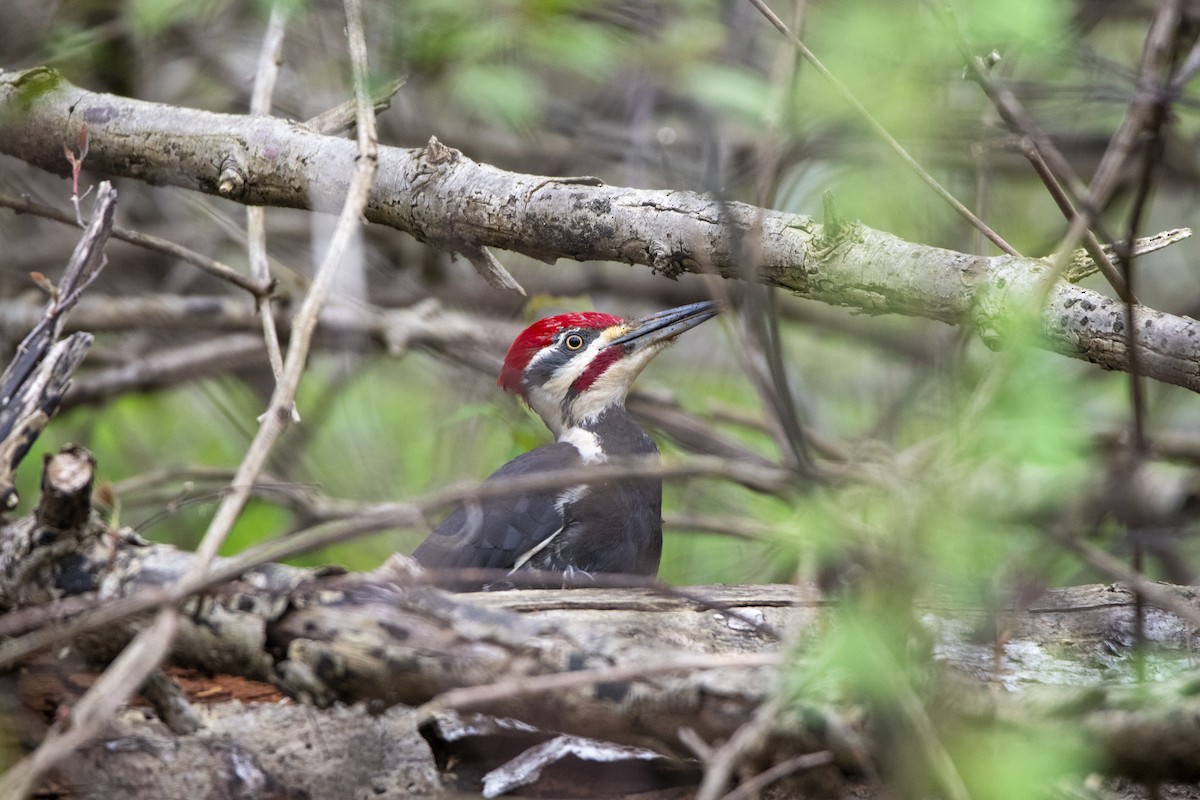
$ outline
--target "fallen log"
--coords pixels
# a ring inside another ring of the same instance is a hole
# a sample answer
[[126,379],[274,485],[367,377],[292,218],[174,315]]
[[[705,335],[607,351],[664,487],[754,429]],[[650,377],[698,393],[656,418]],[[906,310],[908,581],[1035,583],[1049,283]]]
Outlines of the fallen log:
[[[196,715],[203,726],[193,734],[172,734],[143,709],[128,711],[100,744],[61,769],[55,780],[96,786],[98,764],[115,776],[143,769],[147,751],[208,752],[204,768],[228,779],[230,758],[254,764],[266,786],[312,793],[328,771],[293,770],[280,737],[306,739],[305,719],[334,750],[347,753],[346,770],[360,776],[367,767],[354,761],[356,736],[396,738],[397,753],[429,753],[418,732],[438,750],[442,734],[428,727],[449,712],[513,720],[523,728],[642,749],[666,758],[673,781],[696,756],[697,743],[726,743],[751,724],[764,727],[746,761],[762,766],[825,750],[840,780],[856,780],[873,772],[871,719],[852,706],[792,709],[758,722],[755,715],[775,699],[780,677],[836,618],[837,605],[802,586],[695,587],[666,595],[649,589],[534,590],[452,595],[429,584],[402,556],[370,574],[264,565],[186,599],[170,662],[211,675],[234,675],[270,684],[300,704],[205,708]],[[1194,780],[1198,766],[1161,743],[1191,741],[1193,702],[1181,677],[1188,673],[1193,624],[1170,612],[1147,608],[1145,634],[1151,649],[1135,654],[1135,595],[1125,587],[1094,585],[1047,591],[1028,607],[991,610],[947,603],[924,609],[921,624],[932,636],[931,681],[942,703],[973,724],[1064,725],[1083,730],[1112,772],[1141,779]],[[46,461],[43,504],[35,514],[0,528],[0,661],[29,635],[54,644],[59,663],[79,669],[104,665],[147,623],[149,610],[94,626],[87,619],[131,597],[166,597],[190,565],[190,553],[143,541],[130,530],[109,530],[94,514],[78,525],[79,495],[89,492],[91,459],[71,448]],[[1135,659],[1153,659],[1156,701],[1133,685]],[[1195,590],[1161,586],[1182,607],[1200,609]],[[435,775],[433,755],[403,776]],[[82,632],[65,642],[55,641],[55,630]],[[47,723],[64,724],[55,710]],[[440,792],[434,780],[421,791]]]

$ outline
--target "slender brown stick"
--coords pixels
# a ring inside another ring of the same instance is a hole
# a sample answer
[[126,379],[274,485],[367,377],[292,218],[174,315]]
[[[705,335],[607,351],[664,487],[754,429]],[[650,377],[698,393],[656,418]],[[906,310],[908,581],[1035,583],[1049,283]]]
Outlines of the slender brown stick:
[[692,655],[655,663],[618,666],[507,679],[485,685],[466,687],[445,692],[412,710],[417,726],[432,720],[437,714],[452,710],[468,710],[473,707],[513,697],[556,691],[594,684],[634,680],[664,674],[714,669],[772,667],[782,664],[783,656],[778,653],[747,653],[749,654]]
[[834,757],[832,751],[825,750],[793,757],[780,762],[741,784],[738,788],[725,795],[721,800],[750,800],[768,786],[789,775],[834,763]]
[[816,56],[762,0],[748,0],[762,14],[797,48],[801,55],[834,89],[839,95],[887,146],[928,186],[960,215],[984,235],[1003,252],[1013,256],[1021,255],[995,231],[958,200],[929,173],[920,164],[888,131],[857,98]]
[[[287,14],[284,4],[273,3],[259,58],[250,106],[251,114],[265,115],[270,113],[272,97],[281,61]],[[271,282],[266,240],[265,208],[252,205],[246,208],[248,257],[253,278],[264,284]],[[270,297],[258,298],[257,305],[269,362],[276,382],[281,380],[283,372],[283,360]],[[294,401],[291,410],[293,422],[300,421]]]
[[[1014,94],[995,80],[987,63],[972,53],[962,28],[952,11],[947,11],[956,43],[972,74],[1007,126],[1021,137],[1021,152],[1027,158],[1066,218],[1072,221],[1077,215],[1077,211],[1060,182],[1066,182],[1073,193],[1080,198],[1087,190],[1066,159],[1052,141],[1030,117]],[[1119,296],[1124,297],[1127,293],[1123,278],[1100,248],[1099,241],[1089,228],[1083,234],[1083,245]]]
[[247,501],[256,477],[264,467],[269,453],[285,429],[308,356],[313,334],[321,311],[331,291],[333,280],[347,252],[353,236],[361,226],[363,212],[377,167],[377,139],[372,108],[366,90],[367,77],[366,54],[360,6],[357,0],[346,0],[347,28],[354,79],[354,92],[359,104],[358,133],[359,154],[345,202],[325,256],[295,318],[283,372],[255,436],[238,470],[232,489],[219,506],[197,550],[190,577],[198,577],[208,568]]
[[[376,139],[373,114],[366,93],[366,50],[359,0],[345,0],[348,38],[359,110],[359,155],[342,212],[324,260],[297,316],[282,379],[277,385],[268,410],[237,474],[234,486],[217,511],[180,586],[203,582],[218,551],[249,496],[250,486],[263,467],[271,448],[285,429],[289,413],[305,364],[319,313],[329,293],[334,275],[359,225],[376,168]],[[153,624],[135,638],[76,706],[89,714],[62,737],[49,737],[28,761],[29,769],[9,772],[10,791],[0,795],[23,797],[42,773],[95,735],[125,698],[139,687],[167,654],[179,614],[172,603],[161,604]]]
[[[115,226],[111,233],[113,238],[182,260],[217,278],[242,288],[257,298],[267,297],[273,289],[269,283],[260,283],[239,273],[229,266],[175,243],[150,235]],[[72,226],[76,224],[73,216],[25,198],[19,199],[0,195],[0,207],[10,208],[18,213],[27,213]]]

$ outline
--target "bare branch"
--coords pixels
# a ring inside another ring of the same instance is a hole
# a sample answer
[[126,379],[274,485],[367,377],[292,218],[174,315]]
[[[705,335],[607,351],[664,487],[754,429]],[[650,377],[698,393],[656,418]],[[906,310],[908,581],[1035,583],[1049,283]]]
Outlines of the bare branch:
[[[217,278],[242,288],[257,298],[264,298],[271,293],[270,284],[260,284],[222,263],[187,248],[157,237],[114,226],[112,230],[113,238],[153,251],[162,253],[186,262]],[[68,225],[74,225],[73,217],[28,199],[17,199],[0,195],[0,207],[10,208],[18,213],[28,213]]]
[[[283,4],[273,3],[258,63],[250,108],[250,114],[265,115],[270,113],[271,99],[281,60],[287,13]],[[270,285],[271,281],[266,241],[265,212],[262,206],[250,206],[246,208],[247,220],[247,247],[252,277],[262,285]],[[259,299],[257,306],[268,358],[276,383],[282,379],[283,359],[272,305],[269,297]],[[300,422],[294,401],[291,406],[292,422]]]
[[108,182],[102,182],[97,197],[95,210],[65,270],[59,286],[53,288],[51,302],[18,347],[17,354],[0,375],[0,511],[14,508],[18,500],[13,481],[14,472],[51,417],[58,409],[74,371],[81,362],[92,342],[91,335],[80,333],[59,342],[67,314],[79,300],[85,288],[93,281],[105,264],[104,248],[111,232],[117,195]]
[[[326,111],[308,120],[304,124],[318,133],[326,135],[337,135],[354,128],[358,108],[355,100],[350,100]],[[390,104],[391,100],[407,82],[406,76],[391,81],[375,92],[373,96],[373,107],[376,113],[385,110]]]
[[525,290],[496,257],[485,247],[466,246],[462,248],[462,254],[472,265],[480,276],[484,278],[491,286],[498,289],[514,291],[523,296],[527,295]]
[[850,90],[845,84],[841,82],[762,0],[750,0],[751,4],[798,50],[801,55],[834,89],[838,94],[887,146],[928,186],[944,201],[1003,252],[1014,257],[1019,257],[1019,253],[996,232],[941,185],[887,130]]
[[294,320],[284,369],[257,433],[239,467],[232,489],[219,506],[197,550],[197,558],[189,579],[202,575],[224,541],[245,504],[254,481],[265,465],[269,452],[284,430],[308,356],[313,333],[330,292],[334,278],[354,234],[358,230],[377,167],[377,144],[373,113],[366,92],[367,70],[360,9],[355,0],[346,0],[347,28],[358,108],[358,151],[349,188],[326,254]]
[[[408,150],[380,147],[381,179],[364,207],[367,219],[406,230],[421,240],[452,251],[468,244],[509,249],[549,261],[561,257],[646,264],[670,277],[685,272],[710,272],[738,280],[745,274],[738,244],[753,230],[761,237],[759,279],[824,302],[880,313],[912,314],[973,327],[989,344],[1002,345],[1011,337],[1013,320],[1036,313],[1043,347],[1111,369],[1129,370],[1124,313],[1103,295],[1052,279],[1058,274],[1043,261],[1003,256],[984,258],[913,244],[860,225],[848,225],[834,235],[810,218],[717,201],[685,192],[634,190],[587,181],[516,174],[476,163],[450,148]],[[221,194],[221,172],[210,157],[213,147],[237,155],[229,160],[255,176],[224,195],[244,203],[323,209],[342,201],[347,184],[345,169],[356,157],[353,143],[316,135],[278,119],[211,114],[91,93],[74,87],[48,69],[0,75],[0,109],[24,97],[37,97],[24,114],[1,115],[0,149],[50,170],[60,169],[60,156],[49,157],[46,131],[71,130],[71,120],[92,115],[109,121],[91,124],[91,167],[123,174],[136,153],[140,178]],[[1191,343],[1200,337],[1200,326],[1193,320],[1139,308],[1136,340],[1147,377],[1200,390],[1200,368]],[[177,142],[170,157],[137,143],[165,137]],[[21,85],[42,82],[44,91],[22,94]],[[309,172],[297,173],[286,166],[305,163]]]

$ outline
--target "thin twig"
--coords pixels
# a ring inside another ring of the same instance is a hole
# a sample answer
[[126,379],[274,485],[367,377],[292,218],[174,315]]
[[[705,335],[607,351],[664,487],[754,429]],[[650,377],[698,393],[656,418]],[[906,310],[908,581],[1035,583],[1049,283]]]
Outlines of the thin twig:
[[[288,12],[283,3],[275,2],[272,7],[258,62],[250,107],[250,114],[268,115],[282,57],[282,50]],[[261,206],[251,205],[246,207],[247,221],[247,248],[252,278],[263,284],[270,284],[271,280],[266,242],[265,209]],[[277,385],[283,373],[283,359],[272,305],[269,296],[256,300],[269,362]],[[294,400],[290,410],[293,422],[301,421]]]
[[[250,485],[259,474],[272,447],[287,425],[288,413],[307,360],[308,350],[319,313],[328,295],[334,275],[360,222],[377,163],[373,113],[366,99],[366,61],[360,5],[357,0],[346,0],[347,28],[356,95],[359,102],[359,153],[345,204],[325,258],[297,316],[283,374],[255,438],[239,468],[234,487],[216,512],[187,572],[173,590],[207,581],[210,565],[248,498]],[[29,762],[41,768],[16,773],[20,783],[14,783],[14,793],[0,795],[21,797],[45,770],[95,734],[97,730],[165,657],[174,633],[178,613],[173,604],[160,603],[154,624],[131,642],[84,697],[87,717],[61,738],[48,738],[38,752],[48,752],[43,761]]]
[[[227,265],[182,246],[157,237],[114,226],[111,234],[113,238],[182,260],[217,278],[242,288],[257,298],[269,295],[272,288],[270,284],[261,284],[239,273]],[[60,223],[75,226],[74,218],[57,210],[25,198],[19,199],[0,195],[0,207],[10,208],[18,213],[32,214]]]
[[[218,496],[221,489],[227,489],[234,476],[233,469],[174,465],[140,474],[116,483],[112,492],[123,499],[136,492],[149,493],[138,496],[138,502],[160,505],[164,498],[173,500],[177,506]],[[368,513],[375,505],[323,495],[314,484],[301,483],[263,474],[252,489],[254,497],[271,501],[299,514],[301,518],[313,523],[350,518]],[[742,516],[663,513],[664,528],[684,531],[719,534],[752,541],[769,540],[775,531],[773,526]],[[164,491],[150,492],[156,487],[181,481],[200,482],[207,487],[200,496],[180,497],[177,489],[169,488]],[[0,619],[0,636],[4,635],[4,619]],[[151,521],[145,521],[138,526],[141,531]],[[172,512],[168,510],[157,516],[167,516]]]
[[595,465],[552,473],[533,474],[480,483],[458,484],[413,502],[387,503],[379,504],[361,515],[331,521],[261,544],[229,560],[238,565],[235,575],[260,564],[282,560],[369,532],[398,528],[424,526],[426,515],[457,503],[478,502],[491,498],[523,494],[574,485],[625,479],[647,478],[678,479],[693,477],[724,477],[747,485],[765,488],[775,486],[780,492],[792,485],[795,476],[789,470],[737,463],[718,458],[696,458],[677,464],[657,463],[655,459],[635,459],[623,464]]
[[21,341],[13,358],[0,373],[0,437],[4,440],[0,450],[0,510],[11,510],[18,502],[13,473],[51,417],[59,408],[72,374],[81,362],[94,338],[89,334],[80,332],[60,341],[67,315],[78,302],[83,292],[96,278],[107,262],[104,252],[112,230],[117,194],[107,180],[100,183],[92,215],[67,264],[57,287],[39,275],[51,294],[51,301]]
[[789,775],[835,763],[832,751],[824,750],[793,757],[778,763],[742,783],[739,787],[725,795],[721,800],[749,800],[771,784]]
[[453,710],[465,710],[482,705],[515,697],[559,691],[603,683],[635,680],[676,672],[687,672],[716,669],[769,667],[780,666],[784,657],[778,653],[749,653],[745,654],[699,655],[685,656],[666,661],[644,664],[618,666],[506,679],[490,684],[466,687],[445,692],[415,708],[412,713],[418,726],[432,720],[437,714]]
[[[1165,145],[1163,130],[1168,121],[1169,86],[1172,80],[1163,77],[1161,88],[1156,81],[1157,90],[1152,93],[1153,101],[1148,107],[1143,126],[1149,133],[1149,141],[1145,143],[1140,167],[1137,187],[1129,214],[1126,239],[1116,244],[1116,253],[1127,283],[1132,287],[1134,280],[1135,245]],[[1133,443],[1136,459],[1144,458],[1148,452],[1145,417],[1145,393],[1144,380],[1139,367],[1140,353],[1136,339],[1135,303],[1127,299],[1126,346],[1129,352],[1130,368],[1129,372]],[[1152,77],[1149,73],[1156,70],[1153,60],[1143,59],[1143,72],[1139,83],[1141,91],[1150,91],[1144,82]],[[1160,58],[1165,59],[1166,43],[1157,47],[1165,53]]]
[[1157,87],[1180,19],[1182,0],[1163,0],[1156,8],[1142,53],[1136,87],[1121,123],[1112,138],[1094,174],[1086,195],[1080,202],[1079,213],[1072,221],[1058,247],[1054,266],[1046,280],[1045,291],[1047,295],[1069,257],[1068,253],[1076,248],[1082,240],[1084,233],[1100,215],[1118,185],[1121,174],[1137,142],[1160,101],[1159,92],[1150,88]]
[[[1079,215],[1077,210],[1032,140],[1023,136],[1020,149],[1030,163],[1066,219],[1070,220]],[[1136,303],[1136,298],[1128,287],[1126,279],[1114,266],[1093,231],[1089,228],[1084,232],[1082,245],[1095,264],[1097,268],[1121,298]]]
[[[1084,196],[1086,188],[1062,153],[1027,113],[1014,94],[994,79],[987,63],[973,53],[957,16],[951,8],[944,12],[950,21],[950,29],[960,53],[979,85],[1009,128],[1022,137],[1020,150],[1030,162],[1057,204],[1068,220],[1075,219],[1077,213],[1060,182],[1064,182],[1077,197]],[[1121,297],[1127,294],[1123,279],[1106,255],[1100,252],[1098,240],[1089,227],[1083,235],[1083,244],[1096,262],[1097,266]]]
[[[658,464],[646,459],[623,465],[598,465],[552,473],[535,474],[498,481],[453,486],[416,501],[378,504],[357,516],[325,522],[308,529],[262,543],[201,571],[194,566],[176,583],[168,587],[141,590],[129,596],[113,599],[59,626],[49,626],[0,643],[0,668],[55,644],[104,627],[132,615],[179,602],[214,585],[230,581],[255,568],[380,530],[425,527],[427,514],[454,504],[598,481],[659,476],[665,479],[692,477],[728,477],[754,486],[779,481],[786,486],[795,478],[792,472],[778,468],[770,469],[712,458],[691,460],[682,464]],[[230,492],[242,489],[247,496],[253,487],[234,486]],[[696,597],[674,590],[679,596],[698,602]],[[746,621],[770,635],[765,625]],[[489,573],[486,578],[503,577]]]
[[[730,231],[739,239],[738,246],[744,250],[745,282],[738,293],[741,297],[740,325],[731,326],[744,356],[741,361],[771,422],[770,430],[780,450],[789,453],[799,473],[808,476],[814,473],[811,455],[792,393],[777,327],[776,290],[762,284],[756,268],[761,263],[762,225],[754,225],[751,232],[737,237],[737,226],[730,225]],[[771,69],[771,95],[768,110],[768,129],[764,132],[762,154],[757,163],[757,204],[761,210],[771,205],[769,195],[772,184],[783,171],[781,165],[785,148],[780,131],[790,80],[797,70],[798,49],[785,42]],[[722,282],[709,281],[713,296],[732,306],[733,292]],[[798,27],[803,23],[803,6],[796,4],[794,20]]]
[[[340,134],[352,128],[357,114],[357,105],[353,99],[308,119],[304,124],[319,133],[332,136]],[[408,77],[402,76],[379,88],[372,97],[374,110],[378,112],[387,108],[392,98],[406,83]]]
[[833,87],[835,91],[891,150],[929,187],[961,216],[982,233],[1004,253],[1019,257],[1019,253],[995,231],[958,200],[929,173],[916,160],[888,131],[857,98],[846,85],[841,82],[762,0],[748,0],[751,4],[763,14],[797,49],[805,60]]
[[207,569],[244,507],[255,479],[264,467],[269,453],[285,429],[298,386],[306,364],[313,334],[322,308],[329,296],[334,278],[355,234],[362,224],[362,216],[377,167],[377,140],[373,114],[366,91],[367,74],[366,51],[359,0],[345,0],[348,39],[352,65],[355,95],[359,104],[358,135],[359,152],[345,202],[324,258],[294,320],[284,369],[259,428],[240,466],[231,491],[222,501],[198,547],[189,577],[197,577]]
[[[45,738],[35,751],[0,778],[0,798],[25,798],[45,774],[82,745],[94,738],[119,706],[141,686],[146,676],[165,655],[178,618],[174,609],[165,609],[155,623],[136,637],[75,706],[69,728],[62,732],[53,732]],[[62,329],[64,318],[106,264],[104,248],[111,233],[116,200],[115,191],[107,181],[100,184],[95,208],[86,230],[66,269],[43,320],[34,331],[44,328],[51,340],[57,339]],[[18,356],[4,373],[20,368],[22,359]]]
[[664,513],[664,527],[678,531],[694,531],[724,535],[751,541],[769,541],[778,530],[774,527],[745,516],[721,515],[706,515],[675,513]]
[[772,726],[780,710],[780,699],[776,696],[756,709],[752,718],[738,728],[728,741],[713,750],[705,764],[704,775],[695,796],[695,800],[716,800],[725,794],[736,767],[746,754],[754,749]]
[[[255,479],[261,472],[271,449],[286,427],[288,413],[305,366],[312,337],[321,309],[329,294],[332,282],[354,232],[358,229],[377,165],[377,145],[373,114],[366,93],[366,51],[359,0],[346,0],[347,33],[354,77],[354,91],[359,104],[358,136],[359,152],[343,209],[324,259],[296,316],[282,379],[277,385],[257,433],[238,469],[233,485],[214,515],[187,572],[171,590],[162,594],[178,601],[225,574],[224,570],[210,570],[210,566],[246,502]],[[160,607],[160,616],[174,613],[169,605]],[[9,651],[9,658],[19,649],[27,652],[28,642]],[[146,610],[166,602],[165,598],[156,603],[138,610]],[[237,576],[243,569],[226,576],[223,580]]]
[[150,627],[141,632],[120,654],[72,708],[68,728],[50,732],[35,751],[0,777],[0,797],[16,800],[27,797],[46,773],[100,733],[116,711],[142,684],[149,673],[154,670],[165,656],[176,627],[178,616],[174,608],[164,608]]
[[[1128,353],[1133,459],[1134,469],[1148,453],[1146,432],[1145,383],[1139,366],[1143,356],[1137,342],[1137,306],[1132,300],[1135,276],[1133,247],[1163,148],[1162,128],[1166,122],[1169,76],[1163,74],[1174,49],[1174,42],[1181,20],[1181,0],[1163,0],[1156,10],[1139,65],[1138,80],[1128,113],[1099,166],[1092,185],[1094,191],[1101,182],[1106,166],[1113,171],[1109,180],[1115,183],[1117,175],[1132,156],[1133,146],[1147,131],[1150,136],[1142,159],[1137,189],[1129,216],[1126,239],[1118,245],[1117,254],[1129,292],[1126,302],[1126,346]],[[1135,640],[1139,680],[1144,677],[1145,609],[1146,598],[1141,591],[1135,591]],[[1132,569],[1140,575],[1143,567],[1143,544],[1139,537],[1134,544]]]
[[1176,99],[1188,82],[1192,80],[1200,70],[1200,37],[1194,43],[1183,63],[1167,83],[1167,87],[1172,101]]

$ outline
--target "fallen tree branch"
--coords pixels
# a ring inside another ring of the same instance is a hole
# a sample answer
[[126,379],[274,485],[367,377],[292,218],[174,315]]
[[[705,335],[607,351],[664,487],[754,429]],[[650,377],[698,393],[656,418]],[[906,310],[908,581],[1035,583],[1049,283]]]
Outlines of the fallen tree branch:
[[[270,565],[249,572],[235,582],[184,603],[172,654],[174,663],[272,682],[289,694],[320,705],[363,701],[376,708],[426,702],[449,690],[586,669],[606,669],[624,661],[633,671],[602,673],[609,688],[598,694],[592,691],[594,680],[567,679],[576,688],[551,694],[541,704],[511,690],[470,702],[473,708],[523,719],[544,727],[562,726],[580,735],[639,744],[654,742],[669,753],[677,729],[686,722],[710,738],[718,737],[771,688],[763,667],[778,657],[757,655],[743,665],[731,653],[710,660],[709,666],[725,665],[725,677],[704,682],[705,690],[685,676],[656,677],[652,666],[645,681],[634,678],[647,670],[644,655],[620,654],[629,642],[608,644],[593,636],[526,619],[506,609],[490,610],[427,586],[362,575],[331,575]],[[192,556],[169,547],[146,545],[129,536],[114,536],[94,523],[73,532],[60,532],[52,549],[39,548],[42,529],[27,519],[7,526],[0,542],[0,570],[13,577],[0,581],[0,611],[6,612],[104,586],[108,604],[123,596],[176,585],[192,566]],[[110,623],[86,655],[93,661],[117,653],[145,622],[144,613]],[[73,565],[69,591],[56,585],[63,558]],[[630,715],[642,715],[655,705],[662,711],[631,727]],[[666,670],[674,674],[699,666],[686,660]],[[769,640],[751,635],[747,645]]]
[[[289,694],[321,706],[358,701],[375,710],[398,704],[423,704],[416,717],[428,720],[434,711],[460,707],[519,719],[535,727],[687,756],[687,736],[713,742],[730,739],[774,696],[780,645],[765,629],[791,630],[803,642],[824,616],[818,597],[792,586],[693,589],[702,601],[641,591],[509,592],[454,598],[416,582],[410,566],[369,575],[338,575],[267,565],[249,570],[244,559],[227,559],[214,566],[227,577],[242,575],[234,583],[212,589],[183,604],[173,662],[270,681]],[[925,616],[942,658],[968,677],[1015,688],[1059,683],[1086,684],[1087,703],[1060,700],[1048,717],[1060,720],[1064,706],[1128,774],[1176,778],[1184,774],[1161,749],[1132,746],[1122,731],[1154,730],[1158,740],[1187,720],[1140,700],[1132,714],[1111,675],[1133,659],[1133,594],[1113,587],[1082,587],[1049,593],[1025,613],[1006,612],[1004,644],[981,642],[972,631],[999,628],[990,615],[966,608],[939,608]],[[191,555],[107,530],[92,520],[74,529],[51,529],[33,519],[15,521],[0,531],[0,613],[89,594],[106,609],[118,609],[125,600],[159,592],[138,614],[111,617],[102,637],[91,637],[82,651],[90,662],[107,658],[138,632],[156,605],[178,602],[193,568]],[[744,754],[756,762],[778,762],[800,752],[830,749],[841,769],[858,770],[870,749],[855,728],[832,711],[789,716],[756,734],[754,751]],[[1151,611],[1147,626],[1159,645],[1179,653],[1164,673],[1186,674],[1192,626],[1172,613]],[[1198,599],[1186,589],[1159,587],[1168,607],[1193,617]],[[973,691],[968,705],[977,717],[994,717],[1000,711],[978,712],[978,705],[1007,706],[1007,702]],[[1164,687],[1166,703],[1183,695]],[[1044,651],[1030,659],[1030,646]]]
[[[786,586],[716,587],[688,590],[704,596],[706,603],[639,590],[516,591],[452,597],[414,581],[411,571],[383,571],[374,575],[341,575],[267,564],[183,604],[171,659],[174,663],[269,681],[293,696],[320,705],[362,702],[375,711],[397,704],[425,705],[418,717],[455,706],[516,718],[545,729],[632,745],[684,757],[691,753],[679,731],[713,742],[728,739],[774,694],[779,644],[730,614],[711,610],[718,603],[801,638],[819,627],[825,605],[812,590]],[[983,688],[996,682],[1016,688],[1060,683],[1060,673],[1090,699],[1071,712],[1108,749],[1120,748],[1120,770],[1173,778],[1182,774],[1161,751],[1134,745],[1116,729],[1171,725],[1175,716],[1141,700],[1132,714],[1120,686],[1112,683],[1113,670],[1132,662],[1134,594],[1118,587],[1092,586],[1049,592],[1025,612],[1005,611],[1009,637],[1003,645],[979,641],[972,632],[992,616],[978,609],[945,607],[929,610],[925,623],[936,636],[939,657]],[[0,528],[0,613],[102,589],[106,605],[157,587],[166,600],[193,560],[189,554],[110,532],[93,521],[75,531],[58,531],[47,549],[46,529],[25,518]],[[797,726],[794,714],[766,730],[754,758],[775,762],[827,747],[843,769],[854,769],[865,745],[832,711]],[[1155,645],[1178,655],[1161,672],[1186,676],[1192,627],[1170,613],[1150,611]],[[145,624],[146,612],[113,621],[101,637],[93,637],[88,659],[114,654]],[[1010,704],[986,690],[971,693],[973,708]],[[1200,607],[1196,593],[1177,587],[1162,587],[1179,603]],[[71,581],[61,581],[63,564],[70,564]],[[1029,658],[1030,647],[1042,650],[1038,659]],[[1164,687],[1164,703],[1175,696]]]

